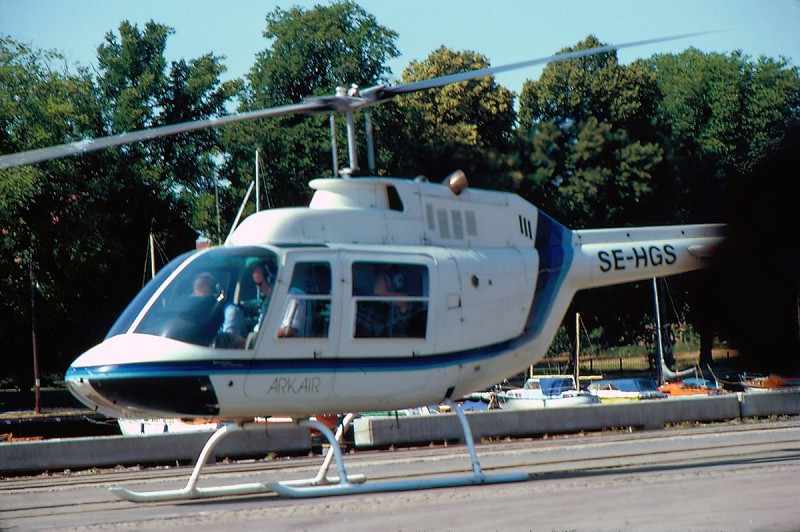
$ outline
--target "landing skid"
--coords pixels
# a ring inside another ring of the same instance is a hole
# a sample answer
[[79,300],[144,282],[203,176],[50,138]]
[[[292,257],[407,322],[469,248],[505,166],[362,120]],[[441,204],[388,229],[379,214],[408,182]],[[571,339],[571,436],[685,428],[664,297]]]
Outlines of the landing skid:
[[[335,435],[325,424],[315,420],[300,420],[300,425],[311,427],[321,432],[330,444],[328,451],[316,477],[309,479],[290,481],[253,483],[199,488],[197,485],[201,472],[216,446],[226,435],[245,429],[245,424],[227,424],[216,431],[208,441],[201,452],[187,485],[183,489],[146,492],[136,492],[121,488],[111,488],[111,492],[120,498],[134,502],[150,502],[246,495],[272,492],[293,498],[316,497],[351,494],[400,491],[528,481],[527,473],[515,473],[487,475],[482,472],[477,456],[469,424],[461,407],[449,400],[444,401],[458,414],[472,463],[473,474],[469,476],[374,482],[366,483],[365,475],[347,475],[340,447],[342,437],[354,418],[355,414],[346,414]],[[326,476],[333,458],[340,476]]]

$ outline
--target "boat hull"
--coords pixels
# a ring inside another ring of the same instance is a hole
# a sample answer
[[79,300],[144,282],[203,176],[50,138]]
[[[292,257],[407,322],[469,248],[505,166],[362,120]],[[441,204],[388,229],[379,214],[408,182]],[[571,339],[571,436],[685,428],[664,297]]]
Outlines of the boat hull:
[[531,399],[507,397],[498,397],[500,408],[504,410],[522,410],[546,408],[557,408],[581,406],[596,404],[600,402],[598,398],[589,394],[582,394],[577,396],[552,398]]

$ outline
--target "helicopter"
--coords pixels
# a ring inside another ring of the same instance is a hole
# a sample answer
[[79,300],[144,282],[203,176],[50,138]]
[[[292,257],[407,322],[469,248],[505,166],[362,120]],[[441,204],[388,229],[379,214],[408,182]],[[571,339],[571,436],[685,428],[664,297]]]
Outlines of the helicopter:
[[[719,224],[580,230],[569,229],[516,194],[470,188],[465,173],[456,171],[440,184],[423,178],[351,177],[358,174],[353,113],[401,95],[511,70],[689,36],[683,35],[570,52],[499,67],[491,67],[395,86],[341,89],[333,96],[308,98],[296,104],[0,156],[1,169],[234,122],[291,114],[346,114],[350,165],[336,177],[315,179],[308,184],[314,192],[309,206],[258,211],[241,222],[221,246],[184,253],[162,268],[124,310],[101,343],[78,357],[64,375],[69,390],[87,406],[112,418],[204,418],[225,420],[203,449],[184,489],[141,493],[114,487],[116,495],[134,502],[237,495],[274,491],[293,498],[520,481],[529,478],[523,473],[488,475],[481,470],[466,415],[455,401],[529,367],[545,355],[576,291],[667,276],[704,268],[725,240],[726,226]],[[370,483],[363,476],[347,475],[338,442],[357,412],[399,409],[440,402],[450,405],[460,420],[472,463],[472,476]],[[332,444],[315,479],[199,488],[196,483],[210,453],[226,435],[250,426],[255,418],[289,417],[322,433]],[[335,433],[314,416],[346,413]],[[326,476],[333,458],[340,476]]]

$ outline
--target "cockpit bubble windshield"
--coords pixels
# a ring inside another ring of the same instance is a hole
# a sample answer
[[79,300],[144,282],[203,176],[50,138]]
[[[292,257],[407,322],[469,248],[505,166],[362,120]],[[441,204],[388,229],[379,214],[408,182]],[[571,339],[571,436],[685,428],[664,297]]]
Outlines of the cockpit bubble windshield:
[[165,337],[194,344],[222,348],[247,348],[251,347],[270,298],[277,274],[277,255],[272,251],[256,247],[240,248],[215,248],[199,255],[191,261],[173,278],[147,310],[134,332]]

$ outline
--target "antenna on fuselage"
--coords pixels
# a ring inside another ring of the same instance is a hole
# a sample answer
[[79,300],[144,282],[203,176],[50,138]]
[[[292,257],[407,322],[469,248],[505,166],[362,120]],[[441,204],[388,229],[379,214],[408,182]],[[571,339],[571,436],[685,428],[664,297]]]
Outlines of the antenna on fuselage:
[[232,225],[228,236],[225,241],[226,244],[234,231],[238,225],[246,204],[253,190],[256,181],[251,181],[244,198],[242,202]]
[[256,193],[255,198],[255,210],[257,213],[260,209],[260,192],[259,169],[259,151],[257,148],[255,151],[255,189]]

